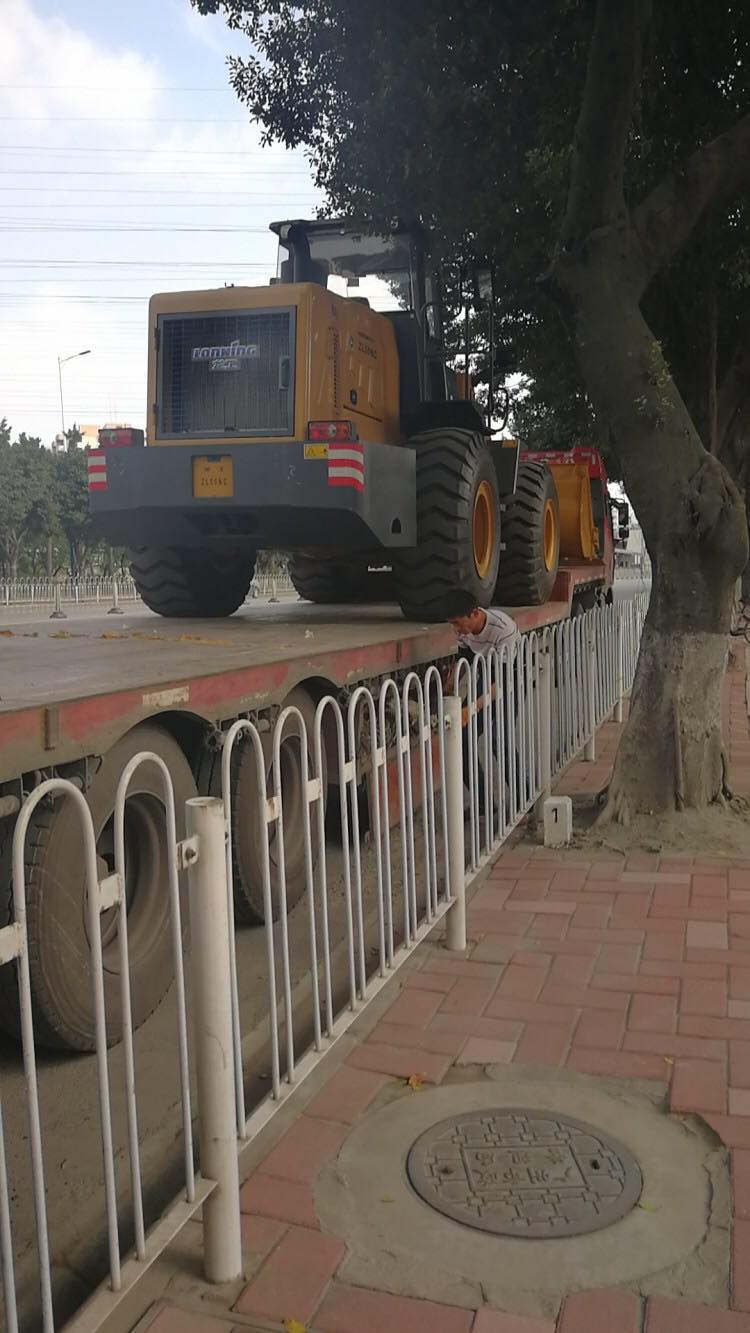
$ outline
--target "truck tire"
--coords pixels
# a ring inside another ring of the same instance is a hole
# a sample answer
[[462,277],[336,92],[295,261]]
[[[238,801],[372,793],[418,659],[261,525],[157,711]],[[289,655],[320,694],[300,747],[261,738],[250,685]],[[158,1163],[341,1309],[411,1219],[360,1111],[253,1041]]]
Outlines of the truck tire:
[[372,570],[339,556],[333,557],[322,555],[294,553],[290,561],[290,575],[293,586],[302,599],[319,604],[336,605],[387,602],[395,599],[393,580],[389,570]]
[[[265,921],[260,837],[265,836],[259,818],[260,798],[255,751],[252,742],[235,743],[232,766],[232,831],[234,908],[236,923],[255,926]],[[286,726],[281,748],[281,761],[287,908],[290,912],[305,892],[304,829],[304,794],[301,779],[301,743],[290,719]],[[315,704],[305,690],[296,687],[285,699],[283,706],[296,706],[303,717],[308,737],[308,775],[312,777],[314,768],[314,729]],[[199,790],[210,795],[221,795],[221,751],[207,751],[198,775]],[[266,790],[262,796],[273,795],[273,731],[260,734],[266,771]],[[280,913],[277,891],[277,827],[274,823],[269,847],[274,921]],[[314,805],[311,809],[311,833],[313,865],[318,857]],[[325,748],[323,748],[323,801],[327,800],[327,769]]]
[[477,606],[490,606],[496,585],[500,555],[500,513],[496,471],[487,443],[481,433],[457,428],[430,430],[413,438],[417,468],[417,546],[393,553],[393,564],[396,593],[404,615],[410,620],[438,622],[451,613],[454,594],[466,593]]
[[167,547],[141,547],[129,550],[130,569],[139,595],[149,609],[164,617],[185,618],[219,618],[231,616],[245,601],[254,573],[255,555],[247,551]]
[[516,490],[508,502],[503,521],[503,538],[504,546],[494,601],[502,606],[543,605],[550,599],[558,571],[560,542],[560,520],[558,498],[553,476],[545,464],[525,461],[519,463]]
[[[39,1046],[88,1052],[96,1048],[90,951],[86,921],[80,814],[64,796],[50,805],[39,805],[32,817],[26,840],[26,891],[28,946],[35,1034]],[[126,807],[126,883],[133,1024],[137,1028],[152,1014],[171,987],[173,975],[167,848],[161,774],[154,764],[144,764],[135,773]],[[97,839],[100,879],[114,870],[113,813],[117,788],[124,766],[141,751],[155,752],[169,768],[174,790],[178,837],[184,837],[184,802],[198,793],[192,772],[177,742],[161,728],[147,723],[136,727],[106,754],[86,793]],[[123,1037],[117,923],[114,909],[101,917],[104,963],[104,983],[108,1042],[113,1045]],[[15,968],[0,968],[0,1027],[15,1037],[20,1031]],[[6,922],[14,918],[9,839],[2,867],[4,887],[2,913]]]

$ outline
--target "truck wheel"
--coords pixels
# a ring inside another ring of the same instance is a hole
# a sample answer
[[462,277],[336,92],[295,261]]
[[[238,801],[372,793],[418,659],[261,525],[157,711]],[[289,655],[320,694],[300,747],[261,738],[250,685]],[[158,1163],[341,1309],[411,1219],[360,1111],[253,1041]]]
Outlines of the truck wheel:
[[388,570],[372,570],[340,557],[295,553],[290,560],[290,575],[294,588],[302,599],[315,603],[328,605],[361,604],[394,600],[393,578]]
[[[86,920],[81,825],[77,810],[64,797],[50,805],[40,805],[31,820],[26,841],[26,891],[29,958],[36,1039],[43,1046],[81,1051],[95,1049],[90,950]],[[161,776],[154,764],[145,764],[135,773],[126,807],[126,885],[133,1022],[138,1028],[159,1005],[172,984],[173,972],[167,866],[168,858]],[[152,751],[166,762],[174,785],[178,837],[184,836],[184,804],[198,792],[189,766],[177,743],[162,729],[147,723],[135,728],[106,754],[86,794],[96,833],[100,879],[114,870],[113,815],[117,786],[125,764],[140,751]],[[115,1044],[122,1036],[117,918],[113,909],[101,917],[108,1043]],[[20,1032],[15,969],[0,968],[0,1027],[15,1036]],[[13,920],[9,844],[2,869],[8,892],[3,904],[5,920]]]
[[[232,766],[232,812],[233,890],[236,922],[256,926],[265,920],[262,871],[261,837],[265,836],[259,817],[260,797],[254,746],[250,743],[237,741]],[[291,719],[287,724],[281,748],[281,761],[287,906],[290,911],[305,892],[304,833],[305,802],[302,782],[301,741]],[[296,706],[304,718],[308,739],[308,773],[312,777],[314,769],[313,733],[315,705],[304,689],[293,689],[284,701],[284,706]],[[199,773],[199,788],[208,794],[221,795],[221,751],[207,752]],[[277,891],[278,833],[274,823],[269,846],[274,921],[279,915]],[[262,796],[273,795],[273,732],[261,734],[266,772],[266,789]],[[313,863],[318,855],[314,805],[311,809],[311,830]],[[327,798],[327,768],[324,748],[323,799]]]
[[245,601],[254,573],[255,555],[247,551],[166,547],[142,547],[129,550],[130,569],[139,595],[149,608],[161,616],[179,618],[220,618],[232,615]]
[[560,520],[558,498],[553,476],[544,463],[519,462],[516,492],[510,498],[504,515],[503,532],[504,549],[501,560],[495,601],[502,605],[543,605],[550,599],[558,572],[560,541]]
[[459,429],[426,431],[412,439],[416,452],[417,478],[417,546],[393,553],[393,566],[397,597],[405,616],[411,620],[440,621],[450,613],[454,593],[465,592],[477,606],[489,606],[495,589],[500,555],[500,514],[496,472],[488,446],[480,433]]

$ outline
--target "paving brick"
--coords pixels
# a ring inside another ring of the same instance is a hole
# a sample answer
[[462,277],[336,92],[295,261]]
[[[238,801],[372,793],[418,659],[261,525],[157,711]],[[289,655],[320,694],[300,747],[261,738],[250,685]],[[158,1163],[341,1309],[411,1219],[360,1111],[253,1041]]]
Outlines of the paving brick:
[[465,1034],[454,1033],[436,1030],[431,1023],[427,1029],[413,1028],[381,1021],[372,1031],[366,1040],[378,1044],[405,1047],[455,1057],[463,1044]]
[[683,980],[707,980],[722,981],[726,976],[726,965],[718,963],[678,962],[665,960],[655,961],[644,960],[640,965],[639,972],[645,976],[659,976],[675,978]]
[[327,1119],[346,1124],[353,1124],[376,1096],[387,1080],[384,1075],[344,1066],[335,1072],[327,1084],[307,1108],[308,1114],[313,1117]]
[[263,1167],[264,1172],[278,1178],[310,1183],[315,1180],[321,1168],[338,1150],[346,1135],[346,1128],[329,1120],[317,1119],[304,1114],[284,1135],[264,1160]]
[[576,910],[575,903],[563,901],[551,901],[540,899],[536,901],[530,900],[517,903],[509,901],[506,905],[506,912],[517,912],[521,911],[530,912],[536,915],[556,915],[569,916]]
[[492,964],[448,957],[438,956],[430,960],[430,972],[434,974],[444,974],[474,980],[480,979],[497,980],[498,976],[498,968]]
[[724,1067],[722,1063],[690,1059],[677,1058],[674,1065],[670,1096],[670,1106],[672,1111],[704,1111],[720,1113],[726,1111],[726,1080]]
[[546,1024],[528,1023],[515,1050],[515,1063],[531,1065],[541,1065],[557,1067],[563,1065],[570,1043],[572,1024],[565,1026],[553,1026]]
[[665,1300],[661,1298],[653,1297],[648,1301],[644,1333],[750,1333],[750,1321],[746,1315],[705,1306],[689,1305],[682,1302]]
[[682,940],[650,934],[646,939],[643,949],[643,959],[649,961],[681,961],[684,954],[684,946]]
[[642,994],[652,996],[676,996],[680,989],[680,984],[677,978],[652,975],[612,975],[602,974],[595,977],[592,984],[595,989],[599,989],[625,991],[632,994]]
[[310,1319],[325,1292],[332,1277],[345,1254],[345,1245],[340,1239],[302,1228],[292,1228],[281,1241],[254,1279],[242,1292],[235,1306],[237,1313],[264,1316],[277,1320],[292,1319],[305,1323]]
[[551,939],[560,940],[565,936],[568,929],[569,917],[543,916],[537,916],[529,928],[528,934],[531,939],[549,940]]
[[462,1015],[452,1015],[438,1014],[430,1025],[428,1032],[448,1033],[460,1037],[461,1043],[466,1036],[484,1037],[488,1039],[502,1042],[509,1041],[515,1042],[521,1035],[523,1024],[517,1021]]
[[735,1149],[731,1154],[732,1211],[734,1217],[750,1222],[750,1151],[746,1149]]
[[728,1016],[732,1019],[750,1019],[750,1002],[746,1001],[730,999],[728,1003]]
[[750,1090],[746,1089],[735,1089],[730,1086],[728,1093],[728,1107],[730,1115],[735,1116],[750,1116]]
[[472,960],[488,962],[506,963],[518,952],[518,938],[492,934],[485,934],[472,951]]
[[641,1300],[631,1294],[614,1289],[574,1293],[565,1299],[558,1328],[558,1333],[641,1333]]
[[726,897],[728,890],[728,882],[726,876],[714,876],[695,873],[692,878],[691,887],[692,894],[697,898],[716,898],[721,899]]
[[262,1171],[257,1171],[242,1186],[240,1192],[240,1205],[242,1212],[251,1215],[258,1214],[300,1226],[318,1227],[310,1184],[273,1177]]
[[715,1061],[724,1061],[726,1054],[726,1044],[721,1040],[683,1036],[666,1033],[635,1032],[627,1031],[623,1043],[623,1049],[627,1051],[648,1051],[670,1057],[682,1056]]
[[750,918],[746,915],[734,912],[730,912],[729,917],[729,936],[733,941],[750,938]]
[[746,1001],[750,1001],[750,968],[731,967],[730,974],[729,994],[732,999]]
[[552,885],[553,888],[563,890],[576,890],[581,888],[586,881],[588,869],[585,865],[579,868],[564,868],[556,871],[553,876]]
[[603,906],[592,903],[588,903],[577,908],[571,922],[571,926],[577,929],[582,928],[605,929],[609,922],[612,909],[607,906]]
[[[496,933],[519,936],[523,935],[532,923],[533,919],[531,913],[526,910],[510,911],[492,911],[485,909],[475,909],[468,907],[468,922],[474,930],[481,934]],[[519,904],[519,909],[525,905]]]
[[541,1004],[556,1005],[565,1005],[576,1008],[588,1008],[609,1010],[625,1014],[628,1004],[628,996],[620,991],[612,991],[606,988],[598,987],[587,988],[580,986],[547,984],[541,994],[540,998]]
[[473,980],[469,979],[462,979],[457,981],[449,993],[441,998],[439,1009],[441,1013],[451,1013],[480,1015],[486,1007],[495,990],[496,980],[484,979]]
[[627,1021],[628,1029],[636,1032],[671,1033],[675,1031],[677,1014],[676,997],[668,995],[650,995],[638,994],[633,996],[630,1006]]
[[226,1322],[206,1315],[189,1312],[170,1305],[159,1310],[154,1319],[147,1327],[147,1333],[229,1333],[229,1327]]
[[455,982],[449,975],[436,973],[428,970],[412,972],[404,978],[403,984],[405,989],[415,988],[446,993]]
[[641,952],[637,945],[625,945],[607,944],[602,947],[596,965],[596,971],[624,974],[635,972],[638,967]]
[[621,877],[624,882],[633,882],[653,884],[690,884],[690,874],[684,871],[674,872],[657,871],[656,873],[648,871],[624,871]]
[[537,999],[544,984],[548,969],[544,967],[533,967],[514,964],[510,964],[505,970],[496,992],[498,996],[509,999],[533,1001]]
[[703,948],[728,949],[728,931],[725,922],[688,920],[687,927],[686,943],[688,948]]
[[474,1064],[486,1065],[510,1063],[516,1049],[516,1042],[500,1042],[478,1037],[469,1037],[454,1062],[459,1065]]
[[750,866],[743,868],[730,868],[728,875],[729,889],[741,889],[750,890]]
[[623,1051],[617,1052],[573,1047],[566,1064],[577,1072],[610,1076],[634,1078],[652,1078],[667,1083],[666,1067],[662,1057],[655,1054]]
[[734,1149],[750,1149],[750,1119],[746,1118],[727,1115],[716,1115],[706,1113],[703,1117],[727,1147]]
[[474,1312],[432,1302],[354,1287],[335,1284],[324,1301],[315,1319],[316,1333],[361,1333],[382,1333],[386,1328],[395,1333],[469,1333],[474,1319]]
[[729,1042],[729,1082],[732,1087],[741,1089],[750,1088],[750,1041],[734,1040]]
[[486,1016],[491,1018],[514,1019],[525,1022],[549,1023],[555,1025],[567,1025],[575,1018],[577,1006],[558,1003],[529,1003],[505,1000],[494,997],[487,1009]]
[[555,1321],[508,1314],[486,1308],[477,1312],[472,1328],[471,1333],[555,1333]]
[[[426,990],[420,990],[410,987],[400,993],[384,1015],[385,1022],[398,1023],[414,1027],[425,1027],[437,1011],[445,997],[443,993]],[[458,983],[454,978],[453,986],[448,991],[449,995]]]
[[750,1312],[750,1222],[736,1217],[732,1229],[731,1295],[731,1305],[737,1311]]
[[248,1255],[259,1256],[264,1260],[288,1231],[288,1225],[282,1221],[257,1215],[242,1214],[241,1219],[242,1246],[243,1252]]
[[604,1011],[586,1011],[581,1016],[574,1035],[574,1045],[607,1050],[618,1050],[621,1045],[625,1029],[625,1015]]
[[560,983],[565,984],[569,983],[586,986],[589,984],[595,967],[595,959],[591,957],[584,957],[576,955],[560,955],[554,958],[549,974],[549,979],[552,984]]
[[707,1016],[724,1017],[727,1013],[727,996],[726,985],[725,981],[691,980],[685,980],[682,984],[679,1007],[682,1014],[695,1014]]
[[398,1047],[368,1042],[353,1051],[346,1063],[357,1068],[370,1070],[406,1079],[417,1074],[423,1081],[436,1084],[441,1082],[451,1062],[449,1057],[413,1048]]

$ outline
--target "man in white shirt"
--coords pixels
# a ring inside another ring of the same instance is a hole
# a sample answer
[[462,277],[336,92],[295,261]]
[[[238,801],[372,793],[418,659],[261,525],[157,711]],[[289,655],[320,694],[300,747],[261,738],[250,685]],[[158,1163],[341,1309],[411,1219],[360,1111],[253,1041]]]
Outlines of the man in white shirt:
[[509,648],[518,636],[518,629],[512,618],[501,610],[473,607],[465,613],[452,616],[449,619],[457,633],[460,645],[471,650],[475,653],[486,653],[507,644]]

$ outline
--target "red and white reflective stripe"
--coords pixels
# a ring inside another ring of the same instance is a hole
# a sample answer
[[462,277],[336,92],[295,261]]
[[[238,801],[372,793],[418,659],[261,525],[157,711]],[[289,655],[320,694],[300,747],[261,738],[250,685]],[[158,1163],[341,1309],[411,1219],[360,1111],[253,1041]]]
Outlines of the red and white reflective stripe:
[[87,461],[88,475],[88,490],[103,490],[107,489],[107,470],[106,455],[101,452],[93,452],[88,455]]
[[365,476],[363,444],[354,442],[329,442],[328,447],[328,486],[346,486],[360,491],[364,490]]

